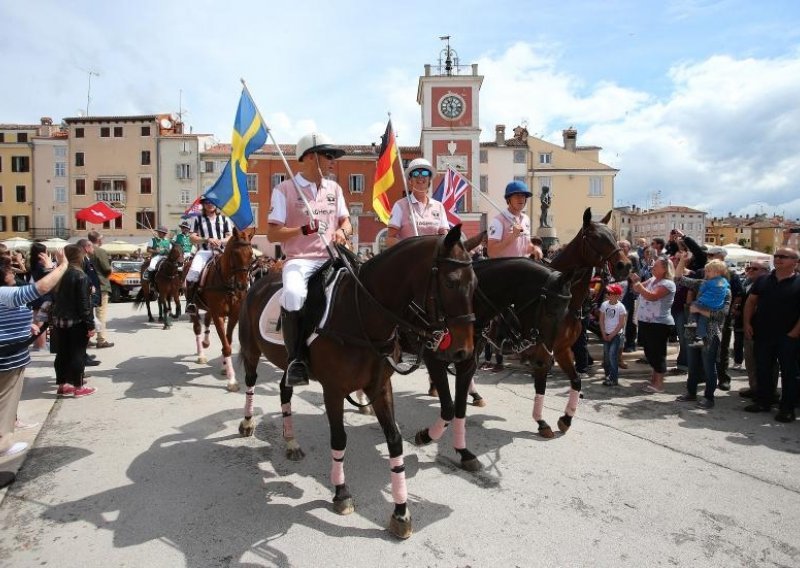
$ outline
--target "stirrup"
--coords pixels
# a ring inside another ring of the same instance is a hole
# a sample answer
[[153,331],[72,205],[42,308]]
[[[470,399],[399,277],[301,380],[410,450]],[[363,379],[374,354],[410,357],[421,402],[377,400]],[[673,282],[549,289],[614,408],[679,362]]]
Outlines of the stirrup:
[[196,304],[192,302],[193,303],[187,303],[186,307],[185,312],[188,315],[197,315],[198,312]]
[[306,386],[309,384],[308,367],[306,363],[299,359],[290,360],[286,370],[286,386],[291,387],[302,386]]

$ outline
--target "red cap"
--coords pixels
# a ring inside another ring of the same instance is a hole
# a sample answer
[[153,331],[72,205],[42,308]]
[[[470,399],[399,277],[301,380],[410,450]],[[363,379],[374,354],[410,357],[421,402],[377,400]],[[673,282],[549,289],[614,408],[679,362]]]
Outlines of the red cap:
[[622,288],[620,285],[616,284],[611,284],[606,287],[607,294],[612,295],[622,295]]

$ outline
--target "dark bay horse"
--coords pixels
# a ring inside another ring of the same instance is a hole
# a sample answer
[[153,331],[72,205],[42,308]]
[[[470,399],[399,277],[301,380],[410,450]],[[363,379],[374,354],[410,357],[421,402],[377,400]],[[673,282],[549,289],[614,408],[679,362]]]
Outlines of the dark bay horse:
[[228,378],[227,389],[232,392],[238,391],[239,387],[231,359],[233,330],[238,322],[240,306],[247,292],[249,284],[249,271],[252,263],[253,253],[251,241],[256,229],[251,228],[240,231],[234,227],[232,234],[226,244],[222,253],[214,256],[208,263],[201,274],[195,298],[198,309],[206,312],[204,318],[204,330],[201,336],[200,313],[191,316],[196,342],[197,362],[206,364],[207,360],[204,349],[209,347],[210,322],[213,322],[222,345],[223,365],[223,372]]
[[[571,299],[567,313],[558,327],[558,333],[554,347],[554,356],[560,367],[570,380],[570,389],[564,415],[559,418],[558,427],[561,432],[567,432],[577,409],[581,388],[581,380],[575,369],[574,358],[571,348],[582,331],[581,314],[584,302],[588,293],[593,268],[607,271],[618,280],[624,280],[630,271],[631,262],[618,245],[616,237],[607,224],[611,216],[611,211],[599,222],[592,221],[591,211],[589,207],[584,211],[582,227],[578,233],[550,263],[551,267],[566,274],[570,274],[572,280]],[[542,418],[547,375],[552,365],[538,366],[533,368],[535,392],[533,418],[537,422],[540,435],[551,439],[554,435],[552,429]]]
[[[486,329],[495,317],[516,352],[523,353],[533,361],[534,365],[549,368],[559,324],[565,316],[570,299],[570,277],[527,258],[502,258],[477,261],[472,265],[478,280],[474,303],[476,319],[476,354],[482,353],[486,338],[480,333]],[[423,445],[439,439],[452,420],[455,451],[459,454],[462,468],[471,471],[478,471],[482,466],[477,458],[466,446],[465,419],[469,386],[477,366],[477,356],[456,363],[455,402],[451,397],[447,373],[447,363],[433,357],[430,351],[425,351],[424,361],[440,399],[440,416],[432,426],[417,433],[414,440],[417,445]],[[470,241],[464,245],[472,249]]]
[[[183,249],[178,243],[173,243],[169,252],[158,264],[152,277],[152,287],[151,280],[145,277],[145,272],[149,264],[149,260],[144,261],[140,273],[141,288],[134,300],[134,308],[139,309],[143,303],[146,305],[149,323],[154,321],[150,306],[151,299],[154,295],[158,306],[158,321],[164,322],[163,329],[171,328],[170,317],[177,319],[181,314],[180,294],[181,286],[181,261],[183,254]],[[171,314],[171,301],[175,302],[176,312]]]
[[[473,323],[472,302],[476,281],[469,254],[460,242],[461,229],[458,224],[445,236],[423,236],[406,239],[361,265],[358,275],[359,284],[348,272],[335,293],[325,328],[311,344],[309,358],[311,374],[321,383],[329,426],[332,461],[331,480],[335,488],[333,507],[337,514],[350,514],[354,509],[353,499],[345,481],[344,460],[347,438],[343,422],[344,400],[353,392],[363,390],[371,401],[388,446],[394,507],[388,531],[401,538],[410,537],[412,530],[407,504],[402,437],[395,419],[391,377],[393,370],[385,358],[395,352],[398,334],[412,334],[437,344],[439,356],[450,361],[465,361],[473,355]],[[278,367],[285,369],[288,355],[284,346],[268,342],[259,333],[259,318],[268,301],[282,287],[280,274],[269,273],[254,284],[241,308],[239,335],[247,389],[244,417],[239,429],[242,435],[251,435],[255,427],[253,398],[257,367],[261,354]],[[284,439],[289,459],[297,460],[305,456],[294,436],[291,408],[292,389],[285,385],[285,372],[280,384]]]

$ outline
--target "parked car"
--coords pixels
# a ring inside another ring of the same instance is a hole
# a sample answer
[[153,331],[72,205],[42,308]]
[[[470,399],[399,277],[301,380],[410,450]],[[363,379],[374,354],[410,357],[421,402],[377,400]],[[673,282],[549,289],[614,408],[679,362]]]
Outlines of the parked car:
[[141,286],[140,275],[140,270],[143,262],[139,260],[111,260],[112,272],[109,278],[111,285],[110,301],[117,302],[130,299],[135,296]]

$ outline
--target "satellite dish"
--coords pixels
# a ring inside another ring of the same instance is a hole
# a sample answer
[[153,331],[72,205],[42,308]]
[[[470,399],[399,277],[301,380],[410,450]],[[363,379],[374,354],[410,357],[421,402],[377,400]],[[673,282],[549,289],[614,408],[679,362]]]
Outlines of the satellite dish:
[[168,129],[172,127],[172,122],[167,118],[162,118],[160,122],[161,127],[165,129]]

